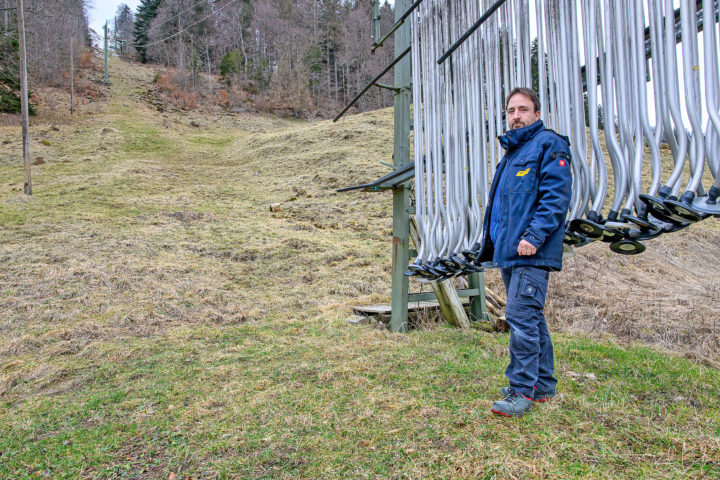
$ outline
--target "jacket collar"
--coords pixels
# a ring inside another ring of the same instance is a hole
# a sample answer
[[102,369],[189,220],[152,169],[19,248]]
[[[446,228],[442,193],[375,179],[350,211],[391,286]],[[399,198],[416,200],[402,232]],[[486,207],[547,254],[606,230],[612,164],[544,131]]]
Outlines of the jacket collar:
[[514,150],[532,138],[536,134],[544,129],[544,125],[541,119],[528,126],[518,129],[509,130],[503,135],[498,137],[501,146],[507,151]]

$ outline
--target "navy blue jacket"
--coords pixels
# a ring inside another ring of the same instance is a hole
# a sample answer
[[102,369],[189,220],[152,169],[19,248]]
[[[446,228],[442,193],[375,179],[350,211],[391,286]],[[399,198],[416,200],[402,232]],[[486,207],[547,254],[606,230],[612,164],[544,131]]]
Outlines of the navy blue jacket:
[[[478,260],[488,266],[504,268],[518,266],[537,266],[557,270],[561,270],[565,220],[571,199],[572,179],[568,138],[546,129],[541,120],[529,126],[507,132],[498,138],[506,153],[496,171],[491,188],[483,226],[483,243]],[[497,234],[496,245],[491,239],[489,230],[494,198],[504,169],[508,169],[499,194],[502,198]],[[534,256],[519,256],[517,250],[521,238],[527,241],[539,249]]]

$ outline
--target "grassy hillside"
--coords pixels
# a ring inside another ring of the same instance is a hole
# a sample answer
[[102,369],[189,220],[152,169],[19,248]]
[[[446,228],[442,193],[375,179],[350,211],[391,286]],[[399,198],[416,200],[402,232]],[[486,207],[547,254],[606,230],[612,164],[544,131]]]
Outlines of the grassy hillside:
[[[392,148],[392,112],[380,111],[350,117],[337,124],[283,120],[267,116],[158,112],[146,103],[153,71],[116,61],[111,71],[113,85],[106,101],[85,106],[75,118],[45,109],[32,125],[33,144],[34,196],[23,196],[20,131],[7,116],[0,125],[0,465],[0,478],[297,478],[696,478],[720,478],[720,343],[717,319],[720,236],[716,219],[648,243],[648,252],[635,258],[617,257],[602,244],[582,248],[552,280],[548,314],[556,343],[560,396],[518,421],[493,417],[488,409],[505,383],[508,335],[458,331],[439,326],[401,335],[343,323],[351,305],[389,300],[391,208],[389,194],[337,194],[334,189],[382,176]],[[489,283],[497,288],[500,279],[491,271]]]

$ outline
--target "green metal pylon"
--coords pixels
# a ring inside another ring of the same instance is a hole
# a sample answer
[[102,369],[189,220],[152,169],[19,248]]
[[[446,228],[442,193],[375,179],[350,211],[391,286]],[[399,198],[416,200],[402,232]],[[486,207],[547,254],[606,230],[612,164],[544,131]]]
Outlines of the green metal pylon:
[[380,23],[380,0],[372,0],[373,6],[373,15],[372,22],[373,38],[374,42],[378,42],[381,38]]
[[[410,241],[409,224],[409,189],[405,183],[393,188],[393,240],[392,275],[392,309],[390,327],[392,331],[403,332],[407,330],[408,314],[408,299],[409,279],[403,274],[409,263],[409,245]],[[409,140],[410,128],[410,99],[411,73],[410,55],[406,55],[394,68],[394,85],[397,89],[394,96],[394,142],[393,163],[395,170],[410,162]],[[396,58],[410,46],[410,26],[408,21],[398,29],[394,36],[394,51]],[[395,4],[395,20],[398,21],[402,15],[411,5],[410,0],[397,0]]]

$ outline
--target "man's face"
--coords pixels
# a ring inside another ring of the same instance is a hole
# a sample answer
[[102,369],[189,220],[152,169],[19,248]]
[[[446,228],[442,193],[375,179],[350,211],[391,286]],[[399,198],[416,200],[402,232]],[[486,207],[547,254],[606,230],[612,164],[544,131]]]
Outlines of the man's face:
[[540,117],[540,112],[535,110],[533,102],[530,98],[523,94],[517,93],[510,98],[506,111],[506,116],[509,128],[514,129],[522,128],[534,124]]

